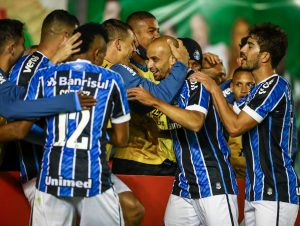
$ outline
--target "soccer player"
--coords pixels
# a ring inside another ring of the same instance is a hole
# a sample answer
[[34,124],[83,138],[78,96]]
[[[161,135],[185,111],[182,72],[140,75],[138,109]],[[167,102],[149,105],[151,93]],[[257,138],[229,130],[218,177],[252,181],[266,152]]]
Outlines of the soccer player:
[[105,146],[107,142],[106,128],[109,117],[112,123],[112,132],[110,136],[110,142],[117,146],[122,146],[126,144],[128,137],[128,121],[130,117],[126,94],[120,75],[97,66],[93,64],[101,65],[106,51],[107,35],[101,25],[91,23],[81,26],[76,30],[81,33],[80,52],[74,55],[74,61],[41,70],[34,75],[30,83],[26,99],[35,99],[39,93],[39,86],[45,96],[54,96],[69,92],[80,91],[96,97],[98,103],[92,109],[83,111],[81,113],[61,114],[57,116],[47,118],[47,136],[41,172],[39,177],[33,210],[33,225],[44,225],[48,222],[56,223],[62,225],[72,225],[76,210],[81,215],[81,225],[123,225],[118,199],[111,186],[110,173],[106,159]]
[[211,94],[216,108],[224,125],[231,136],[238,136],[245,133],[243,141],[247,166],[246,185],[245,218],[246,225],[255,225],[259,226],[266,225],[280,225],[285,226],[294,225],[298,211],[299,198],[297,193],[298,183],[298,178],[292,166],[291,152],[296,144],[293,139],[293,135],[296,131],[294,125],[295,112],[294,103],[290,86],[286,80],[275,73],[275,68],[286,53],[288,43],[287,36],[280,27],[272,24],[261,24],[251,28],[249,34],[246,45],[242,47],[240,52],[241,62],[241,68],[251,71],[254,77],[256,85],[250,92],[248,96],[234,104],[234,111],[227,104],[218,86],[207,76],[198,72],[190,79],[197,79],[204,85]]
[[[79,22],[75,16],[64,10],[54,10],[46,16],[42,23],[40,43],[32,54],[26,55],[19,59],[12,69],[9,76],[9,80],[15,84],[27,90],[29,82],[32,77],[39,69],[55,65],[57,63],[61,62],[70,55],[79,51],[77,47],[81,42],[74,43],[80,35],[79,33],[72,35],[74,30],[79,24]],[[40,169],[40,165],[42,156],[42,145],[35,145],[26,141],[19,141],[17,146],[20,164],[21,180],[24,193],[31,205],[33,204],[35,190],[36,178]],[[42,144],[45,139],[41,139]]]
[[[23,23],[17,20],[9,19],[1,19],[0,22],[0,79],[0,115],[9,120],[14,119],[34,119],[45,116],[56,114],[60,112],[81,111],[82,109],[79,103],[78,95],[75,93],[64,95],[54,98],[44,99],[40,99],[33,101],[24,101],[22,100],[25,94],[25,89],[17,86],[9,81],[8,82],[7,76],[12,67],[23,53],[24,49]],[[84,97],[82,98],[87,100],[91,98]]]
[[[153,175],[174,175],[177,167],[175,156],[172,147],[172,143],[171,139],[163,138],[158,137],[156,131],[157,125],[169,135],[166,117],[155,108],[152,112],[146,111],[142,115],[136,111],[131,111],[131,114],[135,114],[130,123],[130,140],[128,146],[124,148],[117,148],[114,157],[112,169],[113,173],[128,174]],[[145,11],[137,11],[129,15],[126,21],[131,28],[136,38],[136,50],[132,55],[130,62],[130,68],[134,69],[134,72],[149,80],[153,83],[158,83],[147,66],[147,62],[146,50],[151,42],[160,36],[158,22],[154,15]],[[181,63],[177,62],[170,71],[171,75],[167,79],[160,82],[160,86],[152,86],[157,88],[149,91],[155,96],[168,102],[172,101],[183,83],[187,68],[183,72]],[[177,78],[175,82],[168,82],[173,76]],[[139,107],[135,105],[133,109]],[[127,88],[136,87],[136,85]]]
[[[238,225],[237,186],[233,170],[229,163],[229,149],[222,133],[222,127],[218,116],[207,91],[200,83],[186,81],[172,106],[152,96],[142,88],[133,88],[128,91],[128,99],[137,100],[146,105],[153,106],[168,116],[170,120],[169,126],[172,130],[172,135],[173,143],[178,165],[178,169],[176,173],[172,192],[167,207],[165,215],[165,225]],[[172,56],[165,37],[160,37],[152,42],[149,47],[147,53],[149,60],[148,67],[158,72],[154,76],[162,78],[166,76],[169,69],[174,61],[168,61]],[[218,68],[219,73],[215,73],[215,67],[207,73],[212,72],[212,76],[218,81],[216,74],[222,74],[222,68]]]
[[[248,95],[250,91],[251,88],[254,87],[255,83],[252,73],[239,67],[234,71],[232,76],[232,80],[230,84],[230,88],[232,91],[236,101]],[[246,172],[246,162],[244,154],[245,150],[243,149],[242,140],[242,136],[237,136],[239,137],[229,137],[228,142],[229,147],[231,151],[230,156],[230,162],[236,174],[237,178],[245,178]]]
[[[107,50],[103,66],[119,73],[123,78],[126,88],[135,87],[141,85],[154,94],[168,101],[170,101],[175,95],[181,84],[184,79],[184,75],[186,71],[186,67],[182,63],[178,63],[171,72],[169,79],[159,85],[153,83],[145,78],[141,77],[129,64],[129,60],[132,55],[135,48],[134,45],[134,34],[129,26],[121,21],[115,19],[111,19],[103,22],[103,26],[107,30],[109,39]],[[123,211],[124,218],[126,225],[139,225],[144,215],[144,208],[137,199],[128,187],[116,177],[114,177],[116,190],[118,192]],[[134,135],[133,129],[131,129],[130,142],[132,145],[132,138]],[[143,172],[131,171],[125,173],[142,174]],[[138,105],[134,105],[131,110],[138,110],[141,108],[137,109]],[[135,119],[142,116],[136,114]],[[187,53],[184,50],[183,56]],[[145,106],[141,106],[144,110]],[[178,52],[173,51],[178,54]]]

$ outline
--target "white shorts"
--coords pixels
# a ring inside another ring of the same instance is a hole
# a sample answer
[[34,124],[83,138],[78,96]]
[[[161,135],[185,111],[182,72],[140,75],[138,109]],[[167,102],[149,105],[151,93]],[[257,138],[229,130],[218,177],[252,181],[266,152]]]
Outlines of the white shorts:
[[34,199],[36,190],[36,182],[37,178],[36,177],[24,183],[22,183],[22,185],[23,191],[31,207],[33,206]]
[[122,180],[112,173],[111,175],[111,179],[114,189],[117,194],[119,194],[123,192],[132,192],[131,190]]
[[80,225],[87,226],[97,226],[102,225],[117,226],[124,225],[122,213],[117,194],[115,194],[114,190],[111,188],[99,195],[87,198],[76,197],[72,198],[61,198],[36,190],[34,203],[32,217],[32,226],[49,226],[53,225],[70,226],[76,225],[77,212],[80,216]]
[[[245,225],[248,226],[286,226],[294,226],[297,217],[299,205],[288,203],[283,202],[269,201],[261,200],[263,201],[256,201],[248,202],[246,199],[245,204],[244,212],[245,220]],[[279,208],[277,207],[279,202]]]
[[218,195],[200,199],[188,199],[177,196],[171,194],[168,201],[167,208],[165,214],[164,221],[166,226],[198,226],[202,225],[211,226],[233,226],[231,225],[238,226],[238,212],[237,195]]

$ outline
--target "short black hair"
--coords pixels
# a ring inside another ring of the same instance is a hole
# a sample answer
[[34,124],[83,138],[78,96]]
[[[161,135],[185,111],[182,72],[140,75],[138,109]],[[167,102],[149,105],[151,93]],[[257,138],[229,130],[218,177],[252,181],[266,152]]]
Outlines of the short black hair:
[[82,41],[81,45],[79,46],[80,50],[81,51],[75,54],[78,54],[87,53],[90,47],[95,38],[95,36],[101,36],[106,44],[108,41],[108,36],[106,31],[101,24],[90,22],[92,23],[87,23],[78,27],[79,28],[75,29],[74,33],[78,32],[82,34],[78,40],[78,41]]
[[126,22],[126,23],[130,25],[133,21],[138,20],[151,19],[155,19],[156,21],[156,17],[152,14],[150,12],[144,11],[137,11],[132,13],[127,17]]
[[15,40],[23,37],[23,31],[24,25],[21,21],[13,19],[0,19],[0,51],[2,51],[4,46],[6,45],[7,41],[11,40]]
[[269,23],[265,23],[263,24],[257,25],[250,29],[249,35],[257,40],[257,42],[260,47],[260,52],[266,52],[270,53],[271,57],[271,62],[272,68],[276,68],[279,63],[284,56],[285,56],[288,45],[288,40],[287,35],[279,26]]
[[72,27],[79,26],[79,20],[73,15],[68,12],[68,11],[60,9],[58,9],[49,13],[44,20],[42,24],[42,34],[46,32],[53,23],[58,22],[66,25]]
[[114,40],[118,38],[126,38],[128,35],[128,31],[132,30],[131,29],[131,27],[127,24],[117,19],[108,19],[102,23],[104,29],[107,31],[108,39],[110,41]]

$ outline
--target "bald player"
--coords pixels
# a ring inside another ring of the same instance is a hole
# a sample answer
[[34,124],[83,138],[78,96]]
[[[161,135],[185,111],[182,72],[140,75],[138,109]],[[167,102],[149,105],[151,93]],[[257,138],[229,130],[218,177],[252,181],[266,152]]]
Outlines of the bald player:
[[[176,173],[172,193],[169,199],[165,215],[165,225],[208,225],[217,226],[221,225],[238,226],[238,215],[237,196],[238,190],[234,172],[228,160],[229,154],[229,149],[223,135],[220,120],[208,92],[200,83],[186,81],[172,106],[152,96],[142,88],[134,88],[128,91],[128,96],[129,100],[138,100],[145,105],[152,106],[156,108],[168,116],[170,120],[169,125],[171,129],[174,148],[178,164],[178,170]],[[167,41],[171,37],[162,37],[153,41],[148,48],[147,55],[149,59],[148,67],[153,71],[156,79],[161,79],[166,77],[168,71],[174,62],[174,59],[168,46]],[[215,68],[206,72],[211,72],[213,77],[217,80],[219,79],[215,75],[223,72],[220,66],[220,72],[215,73]],[[176,43],[175,39],[171,40]]]
[[[117,149],[114,159],[112,171],[116,173],[127,174],[154,175],[174,175],[177,167],[175,157],[172,146],[172,140],[168,137],[169,133],[166,116],[156,109],[146,114],[137,114],[130,123],[131,127],[131,141],[126,148]],[[137,11],[129,15],[126,22],[132,29],[136,38],[136,51],[132,54],[130,67],[134,69],[138,74],[154,83],[158,84],[160,82],[154,79],[153,73],[147,66],[147,59],[146,50],[151,42],[160,36],[158,22],[154,15],[145,11]],[[163,138],[157,135],[157,125],[167,136]],[[178,89],[174,85],[168,84],[169,88],[177,93]],[[179,87],[180,88],[183,80],[180,80]],[[173,68],[176,68],[178,63],[176,63]],[[157,93],[153,93],[152,94],[157,95]]]

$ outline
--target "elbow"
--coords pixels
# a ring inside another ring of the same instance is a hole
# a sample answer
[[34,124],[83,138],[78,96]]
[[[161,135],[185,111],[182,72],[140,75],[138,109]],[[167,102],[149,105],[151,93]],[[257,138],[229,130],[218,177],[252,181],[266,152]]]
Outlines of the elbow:
[[236,128],[230,127],[232,128],[228,128],[227,130],[230,136],[233,137],[237,137],[243,134],[241,132],[238,128]]
[[192,126],[191,124],[189,129],[193,131],[194,132],[198,132],[202,129],[203,123],[193,123]]

